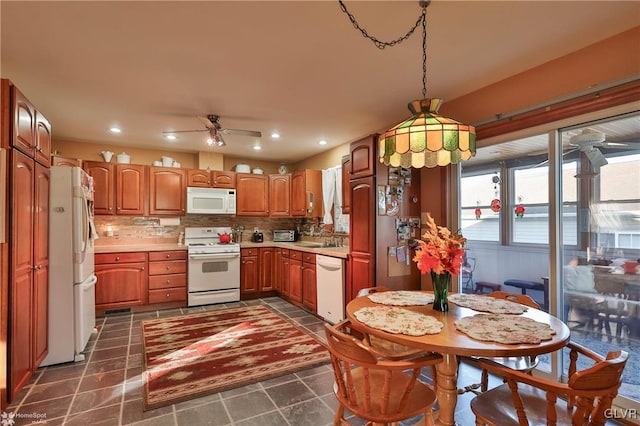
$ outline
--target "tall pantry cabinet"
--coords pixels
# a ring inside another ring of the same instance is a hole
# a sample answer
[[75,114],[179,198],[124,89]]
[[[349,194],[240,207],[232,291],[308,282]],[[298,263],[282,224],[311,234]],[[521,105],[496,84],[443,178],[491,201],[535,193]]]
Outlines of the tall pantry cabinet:
[[1,207],[6,213],[0,226],[4,233],[0,232],[0,295],[2,306],[0,321],[0,402],[2,410],[25,385],[47,354],[49,243],[48,221],[49,217],[49,180],[51,129],[47,120],[9,80],[1,79],[1,113],[0,158],[3,162],[0,167],[3,174],[0,178],[5,195],[0,201]]

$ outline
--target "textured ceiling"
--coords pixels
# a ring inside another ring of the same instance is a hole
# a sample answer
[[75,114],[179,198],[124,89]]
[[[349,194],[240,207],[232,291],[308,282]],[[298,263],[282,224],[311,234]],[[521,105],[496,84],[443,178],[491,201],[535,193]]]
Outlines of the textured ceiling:
[[[197,115],[218,114],[222,127],[262,131],[262,138],[226,135],[227,146],[216,150],[227,155],[285,162],[296,161],[395,124],[407,117],[406,102],[421,97],[421,38],[419,33],[394,48],[380,50],[356,31],[336,1],[273,2],[269,1],[127,2],[49,2],[1,1],[1,76],[11,79],[51,121],[54,139],[81,141],[192,152],[207,150],[204,133],[184,133],[174,142],[165,139],[162,132],[204,128]],[[428,10],[428,96],[450,100],[639,25],[640,2],[542,1],[434,1]],[[377,2],[347,1],[347,7],[370,33],[385,41],[403,35],[415,22],[421,12],[416,1]],[[124,131],[119,135],[108,134],[108,127],[119,124]],[[283,135],[277,142],[269,137],[273,130]],[[264,146],[260,153],[250,149],[255,143]],[[316,143],[322,138],[329,142],[324,148]]]

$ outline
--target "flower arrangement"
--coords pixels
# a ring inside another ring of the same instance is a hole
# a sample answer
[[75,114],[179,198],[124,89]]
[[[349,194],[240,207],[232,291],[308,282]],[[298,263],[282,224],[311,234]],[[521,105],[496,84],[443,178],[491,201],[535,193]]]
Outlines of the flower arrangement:
[[418,269],[424,274],[431,272],[437,274],[448,273],[452,275],[459,275],[464,255],[466,239],[457,231],[453,233],[445,227],[437,226],[434,220],[428,212],[426,224],[427,231],[422,236],[423,240],[418,241],[419,246],[413,259],[417,264]]
[[426,227],[427,231],[422,235],[423,239],[418,241],[418,247],[413,259],[422,274],[430,272],[434,290],[434,297],[433,310],[448,311],[447,296],[451,275],[459,275],[461,266],[464,260],[464,246],[466,239],[457,231],[453,233],[445,227],[437,226],[434,219],[427,213]]

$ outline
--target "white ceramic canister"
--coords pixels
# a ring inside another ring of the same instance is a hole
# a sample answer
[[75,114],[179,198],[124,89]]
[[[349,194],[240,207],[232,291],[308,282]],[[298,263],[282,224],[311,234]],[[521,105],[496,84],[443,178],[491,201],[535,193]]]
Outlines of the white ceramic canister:
[[248,164],[240,163],[235,166],[235,171],[239,173],[251,173],[251,169],[249,165]]
[[117,163],[124,164],[129,164],[130,162],[130,156],[124,152],[121,153],[116,156],[117,162]]
[[162,156],[162,165],[165,167],[173,167],[174,158],[166,156]]
[[154,161],[153,162],[153,166],[160,167],[163,165],[162,161],[156,160]]
[[253,174],[257,174],[261,175],[265,173],[264,172],[263,169],[259,168],[254,168],[252,172]]

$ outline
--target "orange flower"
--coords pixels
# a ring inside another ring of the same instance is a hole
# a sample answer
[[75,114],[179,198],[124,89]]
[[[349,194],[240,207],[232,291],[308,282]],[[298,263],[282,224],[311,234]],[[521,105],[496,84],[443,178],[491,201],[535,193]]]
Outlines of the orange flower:
[[426,224],[427,231],[422,236],[423,240],[418,241],[419,246],[413,259],[417,264],[418,269],[424,274],[428,272],[432,272],[436,274],[441,274],[447,272],[453,275],[459,275],[462,262],[463,264],[464,246],[466,240],[458,231],[453,233],[445,227],[437,226],[434,220],[428,212]]

